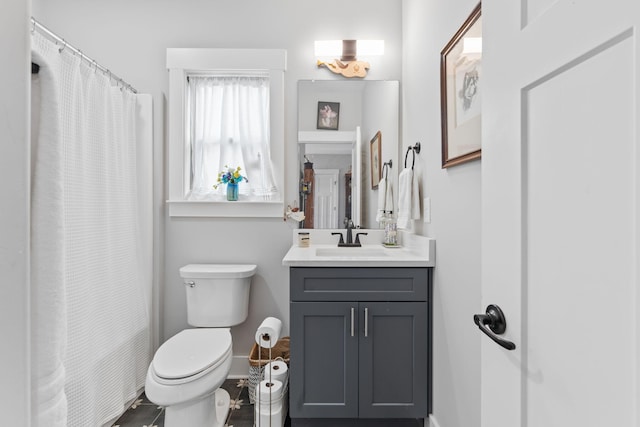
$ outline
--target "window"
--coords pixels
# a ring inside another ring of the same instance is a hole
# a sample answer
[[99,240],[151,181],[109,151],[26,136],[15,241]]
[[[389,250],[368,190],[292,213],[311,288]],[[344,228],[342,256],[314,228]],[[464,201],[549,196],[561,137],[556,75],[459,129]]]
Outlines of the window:
[[188,196],[188,200],[224,200],[224,185],[214,189],[219,171],[239,166],[248,180],[239,187],[244,199],[251,200],[268,200],[278,195],[278,190],[273,178],[270,154],[269,76],[265,73],[258,75],[248,75],[242,72],[223,75],[191,75],[187,76],[188,86],[187,113],[188,133],[187,137],[190,147],[191,190]]
[[[169,215],[174,216],[198,216],[275,217],[282,216],[284,209],[282,198],[284,181],[284,74],[286,59],[284,50],[217,49],[167,49],[167,64],[170,74],[169,127]],[[218,174],[226,165],[233,167],[240,166],[250,181],[240,185],[241,199],[237,202],[227,202],[223,186],[213,189]]]

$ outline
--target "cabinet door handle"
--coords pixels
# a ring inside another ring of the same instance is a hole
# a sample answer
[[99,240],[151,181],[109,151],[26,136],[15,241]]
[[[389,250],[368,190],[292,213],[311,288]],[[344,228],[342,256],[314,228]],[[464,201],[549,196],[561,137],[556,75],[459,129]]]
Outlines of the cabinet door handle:
[[365,322],[364,329],[364,336],[367,337],[368,337],[368,308],[365,308],[364,311],[364,324]]
[[354,337],[355,335],[355,311],[354,307],[351,307],[351,337]]

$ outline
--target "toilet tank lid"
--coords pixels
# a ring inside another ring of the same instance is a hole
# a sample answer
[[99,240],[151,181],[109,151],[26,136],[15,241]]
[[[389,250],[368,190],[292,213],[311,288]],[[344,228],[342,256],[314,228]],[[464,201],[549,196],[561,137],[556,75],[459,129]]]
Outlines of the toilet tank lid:
[[258,266],[254,264],[190,264],[180,268],[180,274],[182,278],[241,278],[253,276]]

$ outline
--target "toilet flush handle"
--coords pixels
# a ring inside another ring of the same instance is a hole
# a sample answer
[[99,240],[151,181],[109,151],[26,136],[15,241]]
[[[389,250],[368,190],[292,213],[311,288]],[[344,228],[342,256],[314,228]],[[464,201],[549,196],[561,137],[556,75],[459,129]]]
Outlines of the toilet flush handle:
[[193,281],[190,281],[186,282],[186,284],[187,285],[192,288],[195,287],[195,282]]

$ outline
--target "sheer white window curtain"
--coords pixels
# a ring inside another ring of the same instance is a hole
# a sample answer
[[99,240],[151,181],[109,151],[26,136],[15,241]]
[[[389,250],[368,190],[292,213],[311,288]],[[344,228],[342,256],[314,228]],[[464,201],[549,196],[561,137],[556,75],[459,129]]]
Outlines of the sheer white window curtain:
[[267,75],[250,75],[198,76],[191,75],[188,79],[188,139],[190,144],[191,162],[191,192],[188,198],[192,200],[224,200],[224,185],[214,189],[219,172],[229,167],[234,169],[239,165],[248,180],[239,186],[241,197],[247,200],[270,200],[278,193],[273,176],[270,152],[270,130],[269,79]]

